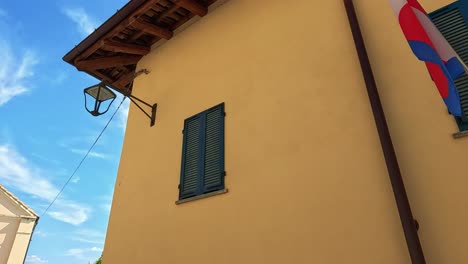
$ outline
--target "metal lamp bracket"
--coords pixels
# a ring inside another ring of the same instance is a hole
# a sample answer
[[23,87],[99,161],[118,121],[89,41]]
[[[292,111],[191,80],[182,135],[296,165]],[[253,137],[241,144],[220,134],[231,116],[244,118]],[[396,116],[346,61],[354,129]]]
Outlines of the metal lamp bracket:
[[[151,127],[154,126],[156,117],[157,103],[151,105],[136,97],[130,94],[125,96],[127,97],[149,118],[150,118],[150,125]],[[151,109],[151,115],[146,112],[136,101],[140,102],[148,107],[152,108]]]
[[[129,98],[149,119],[150,117],[150,127],[154,126],[156,117],[157,103],[156,103],[152,105],[136,97],[129,93],[124,95]],[[136,72],[135,73],[133,79],[137,78],[140,75],[144,73],[145,74],[149,74],[150,71],[146,69],[142,69]],[[145,105],[150,108],[151,108],[151,114],[147,113],[136,101],[137,101]]]

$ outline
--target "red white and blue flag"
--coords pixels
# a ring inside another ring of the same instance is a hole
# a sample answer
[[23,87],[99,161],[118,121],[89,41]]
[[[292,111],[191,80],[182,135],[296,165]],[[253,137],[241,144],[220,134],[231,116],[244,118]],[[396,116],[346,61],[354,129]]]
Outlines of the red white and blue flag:
[[462,75],[465,71],[463,65],[458,59],[454,50],[433,23],[417,0],[389,0],[394,11],[397,16],[402,30],[413,52],[419,60],[424,61],[432,79],[435,83],[450,113],[455,116],[461,116],[462,114],[459,95],[453,80]]

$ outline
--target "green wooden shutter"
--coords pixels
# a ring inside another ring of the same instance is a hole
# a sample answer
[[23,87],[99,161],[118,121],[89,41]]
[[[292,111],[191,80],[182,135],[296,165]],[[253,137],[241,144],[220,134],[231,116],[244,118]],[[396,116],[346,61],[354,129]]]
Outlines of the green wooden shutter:
[[464,74],[458,78],[454,81],[457,88],[459,92],[461,105],[464,117],[468,117],[468,74]]
[[203,189],[204,193],[210,192],[216,190],[224,189],[224,105],[220,105],[206,112],[206,123],[205,146],[205,151]]
[[[468,65],[468,28],[465,22],[465,20],[459,8],[459,3],[458,1],[445,7],[433,12],[429,16],[439,30],[463,61],[464,63]],[[460,96],[462,110],[465,120],[468,116],[468,74],[464,74],[454,81]]]
[[202,125],[200,116],[195,116],[185,121],[183,146],[182,165],[180,189],[180,198],[184,198],[193,196],[198,193],[198,188],[199,176],[201,172],[201,165],[200,167],[201,159],[200,153],[202,145],[200,141],[201,139]]
[[179,199],[183,199],[198,195],[224,189],[224,104],[220,104],[194,116],[185,120],[184,127],[181,176]]

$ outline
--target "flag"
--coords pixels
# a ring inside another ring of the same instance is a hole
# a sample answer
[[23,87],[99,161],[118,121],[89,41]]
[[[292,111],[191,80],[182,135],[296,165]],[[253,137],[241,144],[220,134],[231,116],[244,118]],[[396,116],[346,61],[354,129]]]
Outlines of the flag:
[[434,82],[450,113],[455,116],[462,116],[462,112],[460,102],[460,98],[453,79],[455,79],[462,75],[465,71],[463,65],[458,59],[454,50],[433,23],[417,0],[389,0],[392,7],[399,21],[400,26],[414,54],[419,60],[424,61],[431,77]]

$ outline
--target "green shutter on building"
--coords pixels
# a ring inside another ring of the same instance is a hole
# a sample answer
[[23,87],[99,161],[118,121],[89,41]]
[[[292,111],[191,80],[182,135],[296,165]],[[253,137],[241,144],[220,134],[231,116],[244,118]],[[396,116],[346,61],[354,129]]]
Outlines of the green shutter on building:
[[[431,19],[442,34],[447,40],[466,65],[468,65],[468,27],[460,10],[460,4],[458,1],[445,7],[431,13],[429,15]],[[462,121],[468,122],[468,74],[464,74],[455,80],[455,84],[459,92],[462,110],[464,116]]]
[[224,189],[224,104],[220,104],[203,112],[185,120],[184,127],[181,176],[179,200],[215,191]]
[[181,180],[180,189],[180,197],[189,197],[197,194],[198,187],[198,179],[200,172],[200,152],[202,147],[200,143],[201,137],[201,118],[198,116],[192,118],[185,121],[183,151],[183,159]]
[[204,172],[203,187],[204,193],[220,189],[223,185],[224,173],[224,159],[223,155],[224,149],[224,112],[223,107],[217,107],[214,109],[206,113],[206,126],[204,162]]

